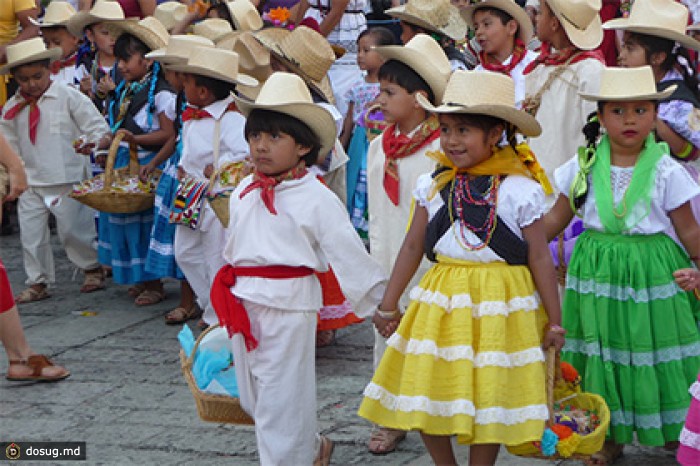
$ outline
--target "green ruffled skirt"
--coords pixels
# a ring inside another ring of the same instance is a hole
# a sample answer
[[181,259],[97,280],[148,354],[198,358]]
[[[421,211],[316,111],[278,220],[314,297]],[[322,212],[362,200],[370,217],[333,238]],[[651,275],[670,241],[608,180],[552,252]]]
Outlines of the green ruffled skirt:
[[631,443],[635,431],[640,443],[656,447],[678,440],[690,401],[688,388],[694,381],[700,368],[700,335],[697,324],[700,307],[693,294],[681,290],[674,282],[673,271],[691,266],[688,255],[665,234],[625,236],[586,231],[579,238],[569,264],[563,308],[563,324],[568,332],[562,358],[573,365],[580,373],[585,391],[599,394],[606,400],[611,412],[610,438],[618,443]]

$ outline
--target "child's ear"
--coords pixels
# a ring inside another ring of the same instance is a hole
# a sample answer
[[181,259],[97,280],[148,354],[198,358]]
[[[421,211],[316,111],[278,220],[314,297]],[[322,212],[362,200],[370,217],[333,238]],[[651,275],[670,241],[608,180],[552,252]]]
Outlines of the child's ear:
[[489,146],[495,146],[500,141],[502,136],[505,129],[502,124],[498,124],[490,129],[487,137],[487,141]]
[[516,37],[518,32],[519,27],[519,23],[516,20],[512,19],[506,23],[506,30],[509,36],[512,37]]
[[299,159],[300,159],[306,156],[311,151],[311,147],[304,146],[300,144],[296,144],[296,152]]
[[662,51],[658,52],[656,52],[651,55],[650,60],[650,65],[655,66],[660,66],[664,63],[667,58],[667,53]]
[[421,105],[418,103],[417,96],[419,94],[423,95],[426,100],[430,100],[429,97],[428,92],[424,90],[418,90],[413,93],[414,99],[414,108],[418,108],[422,109]]

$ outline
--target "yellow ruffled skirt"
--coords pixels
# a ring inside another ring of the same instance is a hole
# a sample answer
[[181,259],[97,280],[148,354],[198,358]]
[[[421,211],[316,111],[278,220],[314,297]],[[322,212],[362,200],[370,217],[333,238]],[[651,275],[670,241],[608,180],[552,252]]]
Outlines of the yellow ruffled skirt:
[[494,443],[511,445],[540,440],[548,414],[546,404],[544,358],[541,343],[547,318],[536,291],[529,269],[524,266],[513,266],[498,262],[482,264],[438,257],[439,262],[430,269],[411,293],[412,301],[396,332],[388,341],[388,347],[372,380],[365,390],[359,415],[381,426],[404,430],[418,430],[430,435],[457,435],[460,443],[475,444]]

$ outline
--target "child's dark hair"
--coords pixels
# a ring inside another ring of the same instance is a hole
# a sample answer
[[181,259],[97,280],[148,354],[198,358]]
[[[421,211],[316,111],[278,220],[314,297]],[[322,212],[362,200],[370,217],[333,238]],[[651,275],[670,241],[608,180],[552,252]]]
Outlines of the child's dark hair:
[[207,88],[214,96],[218,100],[222,100],[228,97],[231,93],[235,91],[235,84],[214,78],[195,74],[192,74],[196,85]]
[[498,18],[503,26],[507,25],[508,22],[515,19],[510,14],[503,10],[497,8],[491,7],[479,7],[474,10],[474,14],[478,11],[487,12],[494,16]]
[[371,36],[374,40],[376,46],[383,46],[396,45],[395,37],[392,31],[384,27],[380,26],[376,26],[374,27],[368,28],[362,31],[359,35],[356,42],[358,43],[363,37],[367,36]]
[[124,33],[119,36],[115,42],[114,47],[114,56],[118,59],[128,61],[133,55],[138,54],[144,56],[152,50],[142,41],[132,34]]
[[509,126],[513,126],[499,118],[487,115],[477,114],[455,113],[449,113],[448,115],[456,119],[461,123],[471,127],[474,127],[484,132],[484,143],[487,139],[489,134],[492,130],[500,125],[504,130],[508,130]]
[[227,20],[231,26],[233,30],[236,30],[236,26],[231,15],[231,13],[225,1],[212,0],[206,15],[208,18],[210,11],[215,11],[218,18]]
[[301,159],[305,162],[306,166],[312,166],[317,162],[321,145],[320,137],[314,133],[308,125],[296,118],[282,113],[269,110],[255,109],[247,116],[244,132],[247,141],[251,135],[263,132],[275,135],[282,133],[286,134],[292,137],[296,143],[304,147],[310,148],[310,152]]
[[378,79],[387,81],[395,84],[403,88],[409,93],[414,93],[418,91],[426,91],[429,102],[436,104],[434,93],[426,81],[417,73],[407,65],[397,60],[391,59],[382,64],[378,72]]
[[598,111],[590,113],[582,130],[586,141],[585,147],[579,148],[579,152],[584,149],[588,167],[585,167],[583,170],[586,175],[586,189],[578,192],[580,194],[575,194],[572,188],[572,192],[568,194],[572,202],[573,209],[577,211],[585,204],[590,188],[588,185],[587,175],[590,170],[590,162],[594,162],[595,153],[598,140],[601,135],[601,124],[598,115],[602,113],[605,102],[597,101]]
[[[657,53],[665,53],[666,57],[659,67],[665,72],[675,68],[682,74],[684,82],[695,98],[700,100],[700,92],[698,88],[699,83],[696,75],[688,69],[692,62],[688,50],[684,47],[679,45],[676,48],[676,42],[672,40],[640,33],[628,32],[626,36],[626,41],[638,45],[644,49],[645,53],[646,62],[651,64],[651,56]],[[686,63],[684,64],[679,61],[679,57],[683,57]]]
[[50,59],[45,59],[41,60],[38,60],[33,62],[25,63],[22,64],[17,66],[10,69],[10,73],[14,75],[17,71],[18,70],[24,66],[31,65],[39,65],[43,67],[48,68],[50,67]]

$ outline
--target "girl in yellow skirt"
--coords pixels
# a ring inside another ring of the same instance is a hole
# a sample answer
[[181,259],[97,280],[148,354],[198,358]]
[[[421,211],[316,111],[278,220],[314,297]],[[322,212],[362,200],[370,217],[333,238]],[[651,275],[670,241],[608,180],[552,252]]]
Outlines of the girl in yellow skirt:
[[[419,104],[440,117],[442,152],[428,153],[439,162],[437,171],[420,177],[414,192],[415,206],[412,222],[393,269],[387,290],[373,320],[380,334],[390,337],[388,348],[370,384],[365,389],[359,415],[379,425],[402,430],[418,430],[435,464],[457,465],[449,437],[457,434],[459,442],[471,444],[470,465],[495,464],[500,444],[512,445],[541,439],[547,414],[543,346],[561,348],[564,342],[555,274],[540,218],[545,214],[545,192],[552,189],[528,146],[515,144],[516,130],[528,136],[538,135],[542,129],[533,117],[515,108],[514,85],[510,77],[496,73],[455,71],[450,79],[441,106],[435,107],[417,95]],[[411,293],[412,302],[403,317],[397,307],[399,298],[417,268],[424,252],[435,264]]]

